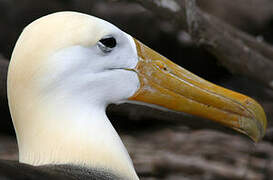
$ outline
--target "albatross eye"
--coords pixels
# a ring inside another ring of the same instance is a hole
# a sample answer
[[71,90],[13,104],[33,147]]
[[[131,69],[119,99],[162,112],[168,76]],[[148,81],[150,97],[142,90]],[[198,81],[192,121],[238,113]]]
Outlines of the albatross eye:
[[105,53],[111,52],[116,45],[117,43],[116,44],[116,39],[113,37],[105,37],[107,38],[102,38],[98,43],[98,47]]

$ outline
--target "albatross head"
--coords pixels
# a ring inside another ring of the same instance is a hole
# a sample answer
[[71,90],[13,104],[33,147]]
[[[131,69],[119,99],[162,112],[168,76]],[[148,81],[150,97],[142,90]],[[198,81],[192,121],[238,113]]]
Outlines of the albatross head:
[[105,114],[105,108],[110,103],[118,103],[126,100],[138,101],[200,116],[216,121],[246,134],[255,140],[259,140],[264,134],[266,126],[266,118],[263,110],[260,105],[250,98],[212,84],[198,77],[178,66],[149,48],[108,22],[88,15],[72,12],[60,12],[40,18],[26,27],[16,44],[11,60],[8,76],[8,94],[9,104],[18,142],[20,162],[36,165],[57,164],[71,164],[106,171],[127,179],[138,179],[129,156],[120,139]]

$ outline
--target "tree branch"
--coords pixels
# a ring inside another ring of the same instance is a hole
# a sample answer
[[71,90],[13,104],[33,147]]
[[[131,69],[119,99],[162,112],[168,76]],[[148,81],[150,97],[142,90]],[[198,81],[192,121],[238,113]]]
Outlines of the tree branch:
[[256,80],[273,89],[273,48],[271,45],[258,41],[253,37],[227,24],[213,16],[199,9],[196,5],[194,0],[171,0],[167,1],[161,0],[135,0],[133,1],[139,3],[144,7],[150,10],[162,18],[172,21],[178,27],[185,30],[190,34],[196,45],[201,46],[216,56],[221,63],[232,72],[238,74],[249,77]]

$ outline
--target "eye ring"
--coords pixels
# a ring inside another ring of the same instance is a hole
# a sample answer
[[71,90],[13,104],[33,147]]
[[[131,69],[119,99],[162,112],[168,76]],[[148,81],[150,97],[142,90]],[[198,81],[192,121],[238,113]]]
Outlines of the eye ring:
[[117,43],[115,38],[111,36],[106,36],[108,37],[105,37],[98,41],[98,46],[101,50],[102,51],[105,53],[109,53],[110,52],[116,47]]

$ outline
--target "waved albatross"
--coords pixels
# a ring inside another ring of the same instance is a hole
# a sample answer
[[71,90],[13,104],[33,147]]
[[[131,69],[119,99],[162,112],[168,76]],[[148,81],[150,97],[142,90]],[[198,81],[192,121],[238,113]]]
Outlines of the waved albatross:
[[25,28],[15,46],[10,63],[8,75],[8,100],[19,148],[19,162],[1,161],[0,166],[0,176],[9,179],[54,179],[127,179],[134,180],[139,179],[136,173],[131,160],[120,138],[108,119],[105,110],[109,103],[134,102],[139,102],[195,115],[215,121],[246,134],[256,142],[264,136],[266,125],[266,118],[262,107],[254,100],[244,95],[220,87],[200,78],[172,62],[108,22],[92,16],[75,12],[59,12],[38,19]]

